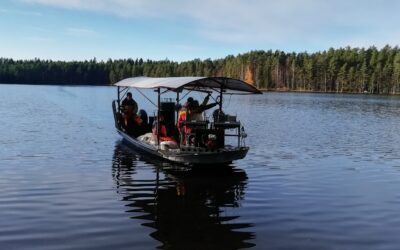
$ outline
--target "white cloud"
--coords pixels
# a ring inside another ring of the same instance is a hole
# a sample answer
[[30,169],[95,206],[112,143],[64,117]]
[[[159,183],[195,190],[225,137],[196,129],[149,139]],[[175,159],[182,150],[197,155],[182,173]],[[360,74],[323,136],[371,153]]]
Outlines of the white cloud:
[[27,11],[23,10],[7,9],[0,9],[0,13],[7,14],[15,15],[30,16],[39,17],[43,15],[39,12]]
[[55,41],[55,39],[47,37],[33,36],[32,37],[28,37],[28,40],[34,42],[42,43],[47,42],[51,42]]
[[184,44],[177,44],[179,45],[175,45],[175,49],[176,48],[180,50],[194,52],[205,50],[203,48],[190,45]]
[[95,31],[90,29],[84,28],[71,27],[66,29],[66,33],[69,35],[77,36],[82,37],[82,36],[89,37],[96,36],[99,34]]
[[360,46],[364,44],[373,44],[400,43],[390,35],[399,33],[400,15],[396,14],[400,7],[400,1],[390,0],[383,1],[341,0],[289,0],[273,1],[251,0],[194,0],[188,1],[176,0],[43,0],[19,0],[26,3],[78,10],[100,12],[127,18],[148,18],[189,20],[195,24],[193,31],[207,39],[223,42],[236,43],[248,42],[262,44],[276,44],[294,41],[298,43],[311,44],[319,43],[323,46],[335,46],[342,43],[353,41],[365,41],[365,43],[355,43],[354,46]]

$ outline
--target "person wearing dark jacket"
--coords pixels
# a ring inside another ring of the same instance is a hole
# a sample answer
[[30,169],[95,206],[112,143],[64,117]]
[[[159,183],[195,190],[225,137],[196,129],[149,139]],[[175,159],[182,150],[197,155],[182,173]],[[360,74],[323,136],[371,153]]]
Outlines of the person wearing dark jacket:
[[127,107],[130,106],[132,106],[129,108],[135,115],[138,111],[138,107],[137,103],[133,100],[131,92],[128,92],[125,99],[122,102],[122,106],[124,110],[127,110]]
[[122,126],[123,130],[129,134],[131,136],[136,137],[144,133],[143,127],[141,126],[143,122],[140,116],[137,115],[138,110],[138,106],[136,102],[133,100],[131,92],[128,92],[125,99],[122,102],[122,109],[123,113],[122,118],[123,119]]

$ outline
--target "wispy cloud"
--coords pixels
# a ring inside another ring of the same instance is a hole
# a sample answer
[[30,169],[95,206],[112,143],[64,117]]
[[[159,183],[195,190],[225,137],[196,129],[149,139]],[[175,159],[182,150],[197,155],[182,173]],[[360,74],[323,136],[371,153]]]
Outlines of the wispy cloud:
[[0,13],[14,15],[30,16],[39,17],[43,15],[39,12],[29,11],[22,10],[10,9],[5,9],[1,8],[0,11]]
[[69,9],[107,13],[113,15],[131,18],[147,18],[170,19],[171,17],[189,20],[195,24],[193,32],[209,40],[227,43],[240,43],[277,44],[292,41],[306,45],[318,43],[322,46],[334,46],[350,41],[365,41],[366,44],[400,43],[392,39],[390,33],[399,34],[400,15],[396,12],[400,9],[400,1],[390,0],[383,1],[359,0],[348,1],[344,0],[287,0],[283,1],[231,0],[194,0],[190,1],[172,0],[167,1],[163,0],[19,0],[26,3],[36,4]]
[[43,27],[35,26],[28,26],[30,29],[36,32],[44,33],[48,33],[51,31],[48,29]]
[[194,52],[201,51],[205,49],[203,48],[194,46],[183,44],[179,44],[175,45],[175,48],[180,50]]
[[56,40],[53,38],[45,37],[35,36],[31,36],[33,37],[28,37],[27,39],[32,42],[37,42],[41,43],[46,42],[52,42]]
[[95,31],[90,29],[84,28],[70,27],[65,30],[68,35],[76,36],[83,37],[81,36],[88,37],[92,37],[97,36],[100,34]]

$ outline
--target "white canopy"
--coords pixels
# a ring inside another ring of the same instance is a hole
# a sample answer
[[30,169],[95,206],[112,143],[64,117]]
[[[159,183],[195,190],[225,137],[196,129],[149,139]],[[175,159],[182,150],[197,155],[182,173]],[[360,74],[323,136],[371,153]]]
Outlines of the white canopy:
[[261,92],[255,87],[240,80],[230,78],[222,77],[167,77],[163,78],[141,77],[134,77],[130,78],[127,78],[116,83],[116,86],[136,88],[165,88],[170,89],[176,91],[183,89],[197,90],[220,90],[221,88],[225,90],[230,90],[234,92],[238,92],[255,93],[260,94]]

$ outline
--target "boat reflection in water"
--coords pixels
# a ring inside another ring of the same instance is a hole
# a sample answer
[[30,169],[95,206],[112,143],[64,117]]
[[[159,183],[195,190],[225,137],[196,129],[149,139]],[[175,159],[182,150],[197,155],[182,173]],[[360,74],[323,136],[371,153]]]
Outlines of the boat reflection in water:
[[255,246],[249,241],[255,237],[254,233],[248,231],[252,224],[238,222],[241,216],[231,215],[236,207],[240,207],[240,202],[244,199],[247,177],[244,171],[228,166],[221,168],[205,168],[182,169],[169,165],[161,165],[164,163],[150,162],[141,158],[138,162],[138,157],[132,149],[119,142],[116,146],[114,154],[112,174],[118,191],[123,197],[123,201],[127,201],[128,213],[132,213],[131,218],[148,221],[142,225],[156,229],[150,236],[163,244],[158,248],[171,249],[240,249]]

